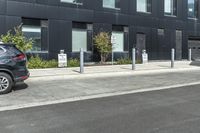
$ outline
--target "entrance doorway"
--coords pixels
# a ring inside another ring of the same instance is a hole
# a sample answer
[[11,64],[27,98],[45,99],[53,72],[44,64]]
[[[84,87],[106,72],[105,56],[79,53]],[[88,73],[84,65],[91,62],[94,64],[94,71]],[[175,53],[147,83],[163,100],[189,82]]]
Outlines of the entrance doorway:
[[196,38],[192,37],[193,38],[190,37],[188,41],[188,47],[191,48],[192,52],[192,59],[195,60],[200,60],[200,37],[198,38],[194,37]]
[[137,60],[141,61],[142,59],[142,51],[146,49],[146,35],[141,33],[137,33],[136,36],[136,53],[137,55],[136,56]]
[[176,47],[175,45],[176,51],[176,60],[181,60],[182,58],[182,31],[178,30],[176,30]]

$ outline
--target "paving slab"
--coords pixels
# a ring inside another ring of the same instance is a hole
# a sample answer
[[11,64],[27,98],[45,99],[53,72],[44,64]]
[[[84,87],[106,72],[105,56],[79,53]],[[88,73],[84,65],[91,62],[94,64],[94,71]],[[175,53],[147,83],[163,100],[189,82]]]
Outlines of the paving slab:
[[137,65],[138,68],[135,72],[130,69],[131,65],[112,66],[100,67],[99,66],[93,67],[87,67],[85,74],[81,74],[77,72],[73,71],[79,68],[61,69],[53,69],[31,70],[32,76],[27,80],[23,83],[19,84],[15,87],[13,92],[6,95],[0,95],[0,111],[7,110],[29,107],[60,103],[95,98],[132,93],[144,91],[149,91],[162,89],[166,89],[183,86],[196,84],[200,84],[200,69],[197,65],[191,66],[189,62],[182,62],[176,63],[176,67],[173,69],[169,68],[169,62],[155,62],[141,65]]
[[[78,67],[74,67],[76,68],[58,68],[40,69],[32,69],[30,70],[31,76],[31,78],[36,77],[53,76],[72,75],[80,75],[80,68]],[[123,73],[129,72],[133,72],[132,67],[132,65],[107,65],[103,66],[89,66],[85,67],[84,75],[85,74],[92,74],[109,73],[120,73],[125,72]],[[144,64],[136,64],[136,69],[134,72],[144,72],[152,71],[154,72],[159,71],[157,72],[167,71],[167,72],[172,70],[171,67],[170,61],[162,61],[164,62],[158,61],[160,62],[151,62]],[[189,65],[193,62],[187,61],[176,61],[174,70],[187,69],[199,69],[200,67],[196,65]]]

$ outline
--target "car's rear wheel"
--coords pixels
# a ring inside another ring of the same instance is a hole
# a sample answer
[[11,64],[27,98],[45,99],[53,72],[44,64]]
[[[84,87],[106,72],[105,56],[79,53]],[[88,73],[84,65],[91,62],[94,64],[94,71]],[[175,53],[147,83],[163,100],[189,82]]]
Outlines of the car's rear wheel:
[[4,94],[8,93],[12,90],[13,84],[13,82],[11,76],[5,73],[1,72],[0,73],[0,94]]

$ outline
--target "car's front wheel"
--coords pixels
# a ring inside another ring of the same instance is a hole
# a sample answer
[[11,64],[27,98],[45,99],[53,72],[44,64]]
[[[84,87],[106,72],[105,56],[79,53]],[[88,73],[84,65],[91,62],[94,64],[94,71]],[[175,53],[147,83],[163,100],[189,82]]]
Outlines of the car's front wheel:
[[8,93],[12,90],[13,82],[11,76],[6,73],[0,72],[0,94],[4,94]]

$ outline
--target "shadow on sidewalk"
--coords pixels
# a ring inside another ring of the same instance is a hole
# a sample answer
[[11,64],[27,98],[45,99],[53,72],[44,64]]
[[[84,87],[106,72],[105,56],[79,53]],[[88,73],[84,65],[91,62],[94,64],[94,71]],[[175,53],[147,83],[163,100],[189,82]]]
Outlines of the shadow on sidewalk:
[[124,67],[120,67],[120,69],[131,70],[132,70],[131,66],[130,68]]
[[22,82],[21,83],[17,83],[13,88],[14,91],[18,91],[23,90],[28,88],[28,85],[26,83]]
[[192,61],[190,64],[190,65],[195,66],[200,66],[200,61]]
[[73,72],[80,73],[80,71],[76,70],[72,70]]

